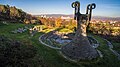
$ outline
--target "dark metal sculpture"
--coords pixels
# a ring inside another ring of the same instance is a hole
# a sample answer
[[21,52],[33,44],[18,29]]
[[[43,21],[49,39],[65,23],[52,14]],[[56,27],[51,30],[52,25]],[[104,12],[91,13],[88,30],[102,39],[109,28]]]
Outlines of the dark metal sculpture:
[[[76,21],[76,18],[78,22],[79,20],[80,15],[81,17],[80,8],[80,2],[77,1],[72,3],[72,7],[75,8],[75,14],[74,18]],[[86,11],[86,15],[87,15],[89,22],[91,20],[92,10],[93,9],[97,8],[96,7],[95,3],[91,3],[93,4],[88,4]]]
[[86,29],[88,25],[90,20],[91,20],[92,10],[93,9],[95,9],[96,5],[93,3],[88,5],[87,7],[86,14],[81,14],[80,11],[80,3],[81,2],[77,1],[72,3],[72,7],[75,8],[75,14],[74,19],[77,20],[77,29],[75,35],[75,36],[72,41],[68,44],[62,47],[62,50],[63,54],[73,59],[79,60],[90,59],[96,58],[98,56],[98,52],[95,50],[97,49],[95,49],[91,46],[87,37]]

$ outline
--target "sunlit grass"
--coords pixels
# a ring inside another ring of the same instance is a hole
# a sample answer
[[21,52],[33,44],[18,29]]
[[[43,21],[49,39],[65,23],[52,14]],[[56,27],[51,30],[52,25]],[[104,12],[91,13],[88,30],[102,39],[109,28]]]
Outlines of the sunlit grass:
[[59,30],[59,32],[70,33],[72,33],[74,31],[66,28],[62,28],[64,29]]

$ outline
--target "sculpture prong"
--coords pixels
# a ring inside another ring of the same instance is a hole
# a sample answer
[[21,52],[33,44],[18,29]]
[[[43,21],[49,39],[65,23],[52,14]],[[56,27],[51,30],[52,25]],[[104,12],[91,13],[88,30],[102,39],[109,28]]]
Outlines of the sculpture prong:
[[74,18],[75,20],[78,19],[78,15],[80,12],[79,13],[80,9],[80,2],[78,1],[74,2],[73,2],[71,6],[74,8],[75,8],[75,14]]
[[88,13],[88,21],[91,21],[92,9],[95,9],[96,8],[96,4],[94,3],[90,4],[88,4],[86,12],[87,15]]

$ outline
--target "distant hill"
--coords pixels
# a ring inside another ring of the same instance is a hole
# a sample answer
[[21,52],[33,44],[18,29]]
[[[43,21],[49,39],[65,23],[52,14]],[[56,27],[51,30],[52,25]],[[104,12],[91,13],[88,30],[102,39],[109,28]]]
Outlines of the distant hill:
[[[98,16],[93,16],[92,19],[99,20],[105,20],[103,21],[109,20],[116,21],[120,21],[120,17],[110,17]],[[42,15],[49,17],[62,17],[60,16],[68,17],[68,16],[72,18],[75,16],[72,14],[67,15],[65,14],[42,14],[40,15],[33,15],[36,16],[44,16]]]
[[110,17],[98,16],[93,16],[92,19],[99,20],[105,20],[103,21],[109,20],[116,21],[120,21],[120,17]]

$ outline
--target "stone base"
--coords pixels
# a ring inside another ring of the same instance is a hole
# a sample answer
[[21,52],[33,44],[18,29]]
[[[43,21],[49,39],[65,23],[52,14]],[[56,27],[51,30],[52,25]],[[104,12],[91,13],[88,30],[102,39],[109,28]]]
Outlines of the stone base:
[[81,45],[77,43],[72,42],[62,47],[61,50],[64,55],[69,57],[70,58],[78,61],[81,60],[90,60],[98,57],[99,55],[96,49],[95,50],[92,46],[88,45]]

